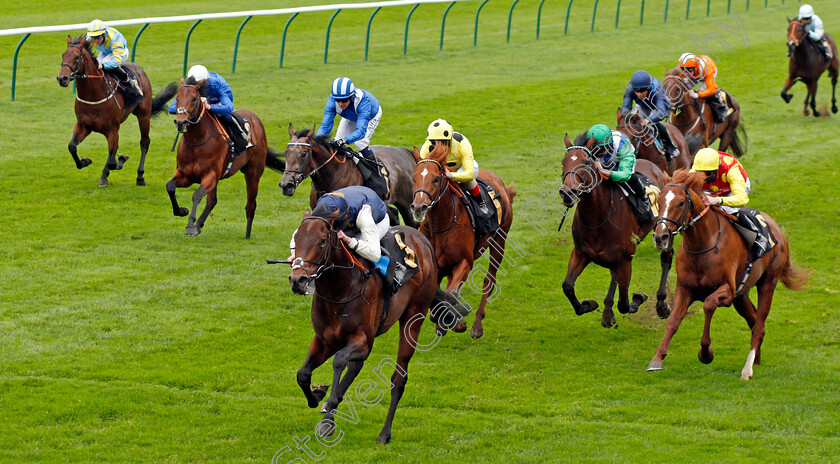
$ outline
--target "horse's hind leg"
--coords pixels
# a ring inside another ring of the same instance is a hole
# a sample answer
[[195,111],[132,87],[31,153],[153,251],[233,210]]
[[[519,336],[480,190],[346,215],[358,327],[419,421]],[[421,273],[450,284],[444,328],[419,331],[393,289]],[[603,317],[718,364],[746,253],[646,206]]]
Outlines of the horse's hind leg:
[[322,385],[311,388],[311,379],[312,373],[315,369],[323,364],[335,351],[324,344],[318,337],[314,337],[311,343],[305,360],[302,366],[297,373],[297,382],[303,391],[310,408],[316,408],[324,397],[328,389],[328,386]]
[[639,307],[647,300],[648,296],[643,293],[633,293],[632,303],[628,297],[630,283],[632,272],[632,259],[625,260],[616,268],[615,275],[618,284],[619,298],[617,306],[620,313],[625,314],[638,312]]
[[[832,90],[832,113],[838,113],[838,108],[836,102],[836,87],[838,79],[838,68],[829,68],[830,78],[831,76]],[[836,56],[833,60],[837,60]]]
[[99,183],[99,187],[105,187],[109,185],[108,178],[110,171],[113,170],[121,169],[121,166],[117,164],[116,157],[116,153],[118,149],[119,137],[118,129],[111,129],[106,135],[108,146],[109,155],[106,164],[103,169]]
[[81,169],[90,165],[93,161],[89,158],[79,158],[77,154],[77,146],[90,134],[90,130],[82,126],[77,122],[74,128],[73,135],[69,144],[68,149],[76,165],[77,169]]
[[617,280],[615,271],[611,270],[611,281],[604,302],[604,309],[602,313],[602,319],[601,323],[604,328],[611,328],[617,323],[612,309],[614,302],[614,296],[617,285]]
[[778,281],[777,277],[764,276],[759,282],[758,291],[758,307],[756,313],[755,323],[752,327],[751,348],[747,360],[740,377],[743,380],[747,380],[753,376],[753,364],[760,364],[761,358],[761,347],[765,333],[765,324],[771,307],[775,289]]
[[140,146],[141,150],[141,156],[137,171],[136,185],[141,186],[145,186],[146,182],[144,178],[145,168],[145,160],[150,144],[149,132],[150,128],[150,116],[138,116],[138,119],[141,136]]
[[265,169],[249,169],[244,172],[246,180],[247,199],[246,204],[246,231],[245,238],[249,239],[251,234],[252,224],[254,218],[257,205],[256,200],[258,193],[260,177]]
[[656,311],[658,316],[663,319],[667,318],[671,314],[671,309],[666,300],[667,296],[667,278],[672,265],[672,260],[674,252],[673,247],[669,247],[668,250],[661,252],[660,256],[661,270],[660,284],[656,296],[657,296]]
[[[370,352],[371,346],[364,332],[360,332],[349,340],[346,346],[337,352],[333,358],[333,368],[334,376],[332,393],[323,406],[324,416],[321,421],[321,425],[315,430],[322,437],[331,436],[336,428],[331,426],[336,409],[343,400],[344,395],[362,368]],[[346,368],[346,373],[341,377]],[[350,406],[353,411],[352,401]]]
[[[808,83],[808,88],[810,99],[810,105],[812,112],[815,117],[819,117],[821,115],[819,111],[817,111],[816,106],[816,96],[818,88],[818,81],[816,79]],[[806,102],[807,105],[807,99]]]
[[[387,444],[390,440],[393,421],[398,404],[404,392],[408,377],[407,372],[408,364],[415,351],[415,344],[410,340],[417,340],[422,324],[411,324],[406,330],[406,322],[412,319],[404,317],[400,322],[400,338],[397,361],[394,373],[391,379],[391,399],[389,409],[385,423],[380,433],[377,443],[382,444]],[[410,311],[406,314],[417,314],[414,312]]]
[[575,281],[589,263],[591,261],[575,248],[572,252],[568,266],[567,273],[562,285],[564,293],[567,297],[572,305],[574,310],[577,315],[581,315],[598,309],[598,303],[593,300],[587,300],[581,303],[577,298],[574,289]]

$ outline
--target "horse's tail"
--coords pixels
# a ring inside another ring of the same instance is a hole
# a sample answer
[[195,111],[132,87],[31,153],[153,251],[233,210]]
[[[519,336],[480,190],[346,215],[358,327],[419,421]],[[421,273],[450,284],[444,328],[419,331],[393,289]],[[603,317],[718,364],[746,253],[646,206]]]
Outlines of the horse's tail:
[[514,183],[512,181],[510,184],[506,186],[506,190],[510,201],[512,205],[515,196],[517,195],[517,191]]
[[282,173],[285,171],[286,162],[282,159],[280,154],[268,148],[266,156],[266,167],[267,167],[277,172]]
[[[795,265],[791,260],[788,254],[785,265],[785,267],[780,278],[784,285],[791,290],[800,290],[807,282],[810,275],[810,268],[801,268]],[[788,248],[788,253],[789,253],[789,246]]]
[[739,124],[735,129],[733,135],[733,141],[730,148],[733,155],[737,158],[739,158],[746,154],[748,142],[748,137],[743,124]]
[[171,82],[173,83],[168,84],[164,90],[157,95],[153,97],[152,102],[151,114],[155,116],[159,113],[165,108],[167,104],[176,94],[178,90],[178,86],[175,82]]

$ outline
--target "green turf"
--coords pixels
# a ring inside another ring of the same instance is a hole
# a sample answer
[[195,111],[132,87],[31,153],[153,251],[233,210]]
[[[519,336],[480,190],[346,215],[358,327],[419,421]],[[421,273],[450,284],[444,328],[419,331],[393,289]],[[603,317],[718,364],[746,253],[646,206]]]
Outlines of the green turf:
[[[732,49],[713,45],[720,60],[718,82],[740,100],[750,145],[743,162],[753,182],[752,205],[769,213],[785,228],[796,263],[812,269],[809,289],[800,292],[778,289],[768,323],[761,363],[748,383],[738,379],[749,348],[749,331],[734,309],[720,308],[711,327],[715,361],[705,366],[696,359],[703,321],[699,303],[693,306],[673,342],[663,372],[644,372],[665,328],[649,303],[636,315],[618,316],[618,329],[601,329],[599,313],[576,317],[559,287],[572,245],[568,223],[559,234],[557,211],[531,223],[516,215],[510,238],[525,253],[501,280],[501,295],[489,307],[483,340],[449,334],[432,350],[415,354],[390,446],[374,444],[387,412],[386,402],[366,408],[351,394],[359,419],[355,424],[339,419],[342,440],[332,448],[308,442],[322,462],[630,462],[699,463],[836,462],[840,449],[838,323],[840,256],[837,116],[803,118],[801,83],[790,106],[778,97],[786,72],[784,16],[794,16],[799,3],[734,2],[748,37],[748,46],[717,23],[736,24],[722,0],[712,0],[712,17],[705,19],[705,1],[691,2],[691,20],[685,21],[685,1],[671,1],[668,24],[663,24],[664,2],[647,2],[644,27],[639,27],[639,0],[622,1],[620,27],[614,28],[617,0],[600,1],[595,34],[589,34],[592,1],[573,4],[568,36],[563,36],[566,2],[545,2],[540,41],[534,40],[537,0],[521,0],[514,10],[510,44],[505,39],[510,3],[490,1],[481,12],[478,47],[472,47],[476,2],[456,4],[447,18],[444,51],[438,51],[443,4],[420,6],[412,18],[407,56],[401,55],[407,7],[382,10],[374,19],[369,62],[364,62],[364,29],[370,11],[343,11],[332,28],[328,65],[323,65],[324,33],[330,12],[300,15],[290,27],[284,69],[277,69],[284,17],[256,17],[244,29],[235,76],[229,73],[238,19],[205,21],[193,33],[189,58],[227,76],[239,107],[254,110],[266,124],[270,146],[284,148],[289,121],[301,128],[319,122],[331,79],[344,74],[379,97],[384,114],[374,142],[402,146],[420,145],[428,122],[442,116],[470,138],[480,164],[518,185],[517,212],[559,181],[563,133],[576,134],[598,121],[615,125],[615,110],[630,74],[641,67],[660,77],[683,52],[697,50],[689,36],[720,32]],[[244,182],[239,175],[220,184],[218,204],[199,237],[184,237],[185,218],[173,218],[164,186],[174,170],[172,117],[153,120],[152,145],[146,164],[147,187],[134,187],[140,137],[134,118],[121,131],[121,152],[131,156],[124,171],[112,173],[108,188],[95,187],[107,153],[104,138],[94,133],[78,149],[95,164],[78,172],[66,150],[74,122],[72,92],[55,84],[66,34],[33,34],[20,52],[16,102],[9,102],[11,54],[21,37],[0,37],[5,63],[0,82],[4,110],[0,122],[0,406],[0,462],[267,462],[286,445],[293,449],[277,461],[314,460],[295,448],[295,438],[311,437],[320,415],[309,409],[294,379],[310,341],[309,298],[290,293],[287,268],[265,265],[265,258],[283,258],[308,197],[282,197],[276,172],[264,175],[252,237],[245,241]],[[186,2],[124,2],[109,6],[14,0],[0,5],[0,28],[191,13],[299,6],[266,1]],[[156,91],[181,75],[187,23],[151,25],[139,41],[136,62],[145,68]],[[660,263],[650,240],[638,248],[632,288],[654,294]],[[579,296],[602,300],[608,284],[608,271],[590,266],[576,284]],[[380,337],[359,379],[376,379],[372,368],[396,352],[397,332]],[[828,0],[812,1],[830,33],[840,34],[840,3]],[[831,86],[823,79],[817,105],[826,113]],[[332,381],[328,365],[315,372],[315,383]],[[421,343],[432,341],[432,327],[423,328]],[[140,27],[121,28],[130,42]],[[178,193],[184,203],[195,188]]]

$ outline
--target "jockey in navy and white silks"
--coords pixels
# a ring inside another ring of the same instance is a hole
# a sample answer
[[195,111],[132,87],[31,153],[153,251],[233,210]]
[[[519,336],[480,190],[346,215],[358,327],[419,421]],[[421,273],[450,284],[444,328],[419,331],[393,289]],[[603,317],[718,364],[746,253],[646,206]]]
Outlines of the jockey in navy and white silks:
[[822,47],[822,48],[827,60],[831,58],[830,46],[825,39],[823,24],[819,16],[814,13],[814,8],[809,4],[803,4],[799,10],[798,18],[803,25],[805,30],[808,34],[809,38]]
[[658,80],[654,78],[645,70],[637,70],[633,75],[626,88],[621,109],[622,114],[629,114],[633,108],[633,103],[636,102],[635,111],[639,114],[643,128],[652,122],[656,133],[655,143],[667,153],[669,159],[680,155],[666,128],[661,123],[666,122],[671,110],[671,106]]
[[326,104],[322,123],[317,132],[317,136],[328,134],[332,131],[335,115],[341,116],[341,120],[336,131],[336,142],[340,145],[355,143],[358,152],[368,159],[374,154],[369,147],[371,138],[381,118],[382,110],[378,100],[369,92],[355,87],[352,81],[345,77],[339,77],[333,82],[331,92]]

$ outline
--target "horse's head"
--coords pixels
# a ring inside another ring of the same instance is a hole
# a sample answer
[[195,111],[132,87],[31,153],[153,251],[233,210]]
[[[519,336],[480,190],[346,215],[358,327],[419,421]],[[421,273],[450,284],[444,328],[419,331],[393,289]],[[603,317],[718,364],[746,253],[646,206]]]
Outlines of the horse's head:
[[801,42],[805,39],[806,31],[803,23],[798,18],[790,19],[788,18],[789,25],[787,31],[787,45],[791,53],[792,53],[795,48],[799,46]]
[[656,225],[654,229],[654,242],[657,249],[666,250],[672,246],[673,236],[681,232],[692,225],[691,219],[699,214],[698,209],[703,208],[701,189],[704,181],[702,173],[690,171],[686,169],[680,169],[674,173],[674,177],[669,179],[666,173],[664,179],[666,184],[659,197],[659,206],[660,216],[656,221]]
[[565,206],[570,207],[576,203],[579,196],[590,192],[600,183],[601,177],[595,165],[595,157],[593,153],[595,141],[593,137],[587,137],[585,132],[575,138],[574,145],[566,134],[564,138],[566,149],[562,163],[563,167],[563,187],[560,192]]
[[410,210],[415,220],[418,224],[423,222],[427,213],[441,198],[449,186],[444,164],[449,153],[449,145],[444,143],[436,142],[426,159],[421,159],[419,151],[415,145],[414,150],[414,157],[417,164],[413,174],[413,200],[410,206]]
[[295,193],[296,188],[305,178],[305,176],[311,172],[311,165],[313,153],[313,144],[317,144],[314,139],[315,130],[315,126],[309,130],[304,129],[296,132],[291,122],[289,125],[289,134],[291,139],[285,150],[286,167],[280,183],[284,195],[291,196]]
[[180,81],[180,86],[175,96],[176,100],[176,114],[174,122],[179,132],[183,133],[187,131],[189,125],[196,124],[200,121],[206,110],[205,104],[202,100],[199,88],[191,81],[187,82],[182,78]]
[[337,232],[333,224],[338,213],[319,214],[311,215],[308,211],[304,213],[303,219],[293,238],[295,245],[295,253],[292,263],[292,271],[290,277],[291,291],[301,295],[306,294],[308,289],[327,267],[331,260],[331,253],[339,248]]
[[693,100],[690,93],[695,84],[691,76],[683,72],[679,67],[670,71],[665,77],[662,82],[662,91],[674,111],[679,112],[681,108],[691,104]]
[[67,35],[67,48],[62,54],[62,59],[61,68],[57,78],[59,85],[63,87],[67,87],[71,81],[78,77],[86,77],[86,75],[93,72],[93,59],[90,50],[90,45],[85,35],[80,36],[74,39]]

